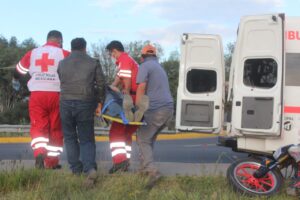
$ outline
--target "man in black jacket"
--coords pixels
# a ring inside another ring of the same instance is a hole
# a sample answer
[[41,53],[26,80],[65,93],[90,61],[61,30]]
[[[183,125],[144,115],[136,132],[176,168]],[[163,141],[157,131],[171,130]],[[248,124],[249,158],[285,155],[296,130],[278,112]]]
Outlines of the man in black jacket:
[[87,55],[86,50],[86,41],[82,38],[74,38],[71,43],[71,52],[70,56],[59,63],[58,72],[61,83],[60,104],[60,109],[64,139],[67,152],[67,158],[71,169],[74,174],[78,174],[85,173],[87,176],[87,181],[91,181],[89,183],[94,184],[96,177],[96,170],[97,168],[95,160],[95,148],[94,125],[94,113],[96,109],[96,114],[100,114],[101,110],[101,106],[104,99],[104,91],[105,79],[99,61],[94,59]]

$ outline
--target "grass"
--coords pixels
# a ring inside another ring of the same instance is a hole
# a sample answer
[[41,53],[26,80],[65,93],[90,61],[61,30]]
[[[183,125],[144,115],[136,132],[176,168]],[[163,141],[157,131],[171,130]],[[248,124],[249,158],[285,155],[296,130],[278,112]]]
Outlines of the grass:
[[11,133],[13,132],[6,133],[8,132],[0,132],[0,137],[26,137],[31,135],[29,133],[17,132],[13,133],[15,132]]
[[[171,177],[165,177],[150,191],[146,190],[145,186],[147,182],[147,178],[134,174],[130,173],[115,175],[100,174],[96,186],[92,189],[86,189],[82,187],[82,183],[85,177],[79,177],[71,175],[68,171],[46,171],[31,169],[29,170],[18,170],[7,172],[0,172],[0,199],[3,200],[42,200],[47,199],[52,200],[77,200],[88,199],[111,200],[199,200],[217,200],[221,199],[227,200],[268,199],[266,198],[250,198],[235,193],[228,185],[224,177],[187,177],[183,176]],[[283,192],[275,196],[267,200],[292,200],[297,199],[287,196]]]

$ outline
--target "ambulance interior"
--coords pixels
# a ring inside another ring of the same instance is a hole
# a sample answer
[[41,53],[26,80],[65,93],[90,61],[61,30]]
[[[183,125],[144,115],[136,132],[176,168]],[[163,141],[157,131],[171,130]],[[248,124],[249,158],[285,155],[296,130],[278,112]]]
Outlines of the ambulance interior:
[[277,64],[275,60],[270,58],[264,58],[260,59],[249,59],[245,61],[243,77],[243,81],[245,85],[250,87],[267,88],[271,88],[276,85],[277,77]]
[[213,92],[216,90],[217,80],[217,75],[216,71],[203,69],[192,69],[187,73],[186,86],[187,90],[191,93],[206,93]]

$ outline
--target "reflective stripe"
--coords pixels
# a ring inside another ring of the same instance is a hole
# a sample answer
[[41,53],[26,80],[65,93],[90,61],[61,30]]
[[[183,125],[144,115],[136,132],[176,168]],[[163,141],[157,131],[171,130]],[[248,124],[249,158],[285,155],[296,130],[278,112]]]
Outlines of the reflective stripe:
[[51,146],[49,145],[45,148],[49,151],[56,151],[54,152],[58,151],[63,152],[63,148],[61,147]]
[[32,148],[34,150],[40,148],[47,148],[47,144],[45,143],[37,143],[39,144],[35,144]]
[[112,152],[112,157],[113,157],[120,154],[126,154],[127,153],[125,149],[117,149],[113,151]]
[[131,154],[127,153],[126,156],[129,160],[131,158]]
[[111,150],[113,148],[124,147],[124,149],[126,145],[125,142],[112,142],[110,145]]
[[131,146],[127,146],[125,147],[126,151],[132,151],[132,147]]
[[130,74],[132,73],[131,70],[120,70],[119,73]]
[[31,142],[31,146],[32,146],[37,143],[43,142],[47,142],[45,143],[49,142],[49,139],[44,137],[36,137],[38,138],[34,138]]
[[29,70],[30,69],[27,69],[21,65],[20,61],[17,65],[17,69],[22,73],[26,74]]
[[131,75],[122,73],[118,73],[118,76],[126,77],[131,78]]
[[21,69],[18,63],[16,66],[17,71],[22,74],[26,74],[27,72]]
[[48,152],[47,156],[52,157],[56,157],[60,155],[60,153],[58,152]]
[[21,69],[26,72],[28,72],[30,70],[22,66],[21,62],[19,62],[18,65],[20,68]]

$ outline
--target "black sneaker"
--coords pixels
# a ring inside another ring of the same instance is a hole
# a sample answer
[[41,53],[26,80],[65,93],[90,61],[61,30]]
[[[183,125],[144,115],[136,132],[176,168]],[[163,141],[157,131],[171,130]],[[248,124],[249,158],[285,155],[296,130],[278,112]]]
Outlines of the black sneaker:
[[45,168],[44,163],[44,156],[41,154],[39,154],[35,159],[35,168],[38,169],[44,169]]
[[129,161],[127,160],[120,163],[116,164],[115,163],[109,171],[109,174],[112,174],[118,172],[124,172],[128,171],[129,165]]

